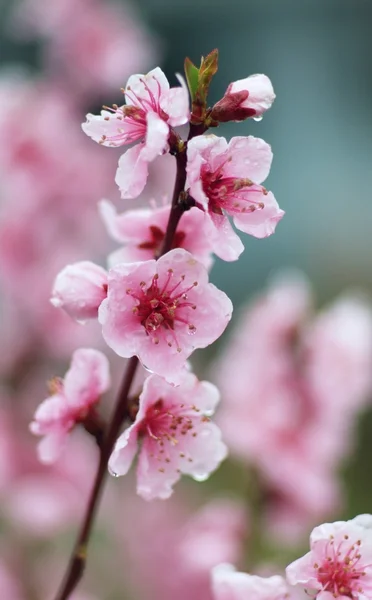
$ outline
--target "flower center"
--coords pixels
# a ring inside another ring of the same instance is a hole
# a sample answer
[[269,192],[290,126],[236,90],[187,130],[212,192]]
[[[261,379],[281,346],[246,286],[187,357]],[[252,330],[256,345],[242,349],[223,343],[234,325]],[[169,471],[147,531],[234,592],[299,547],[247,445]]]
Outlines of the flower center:
[[[155,458],[159,464],[158,472],[164,473],[166,465],[172,462],[178,464],[179,459],[189,462],[193,462],[193,459],[182,442],[189,435],[196,437],[195,424],[200,418],[202,422],[209,421],[209,417],[201,414],[200,409],[193,405],[176,404],[178,406],[167,405],[163,399],[159,398],[154,404],[147,409],[145,417],[141,424],[139,431],[139,436],[149,436],[154,443],[150,454],[151,458]],[[174,454],[174,447],[180,444],[177,455]],[[191,411],[196,414],[190,416]],[[177,466],[177,471],[181,471]]]
[[321,565],[315,564],[314,567],[317,571],[317,578],[322,587],[323,591],[328,591],[333,594],[335,598],[339,596],[346,596],[353,598],[353,593],[357,592],[358,594],[364,592],[360,586],[360,578],[366,574],[359,563],[361,558],[360,550],[361,542],[360,540],[350,546],[345,554],[342,548],[349,536],[345,535],[344,540],[339,543],[339,545],[335,547],[333,538],[331,538],[326,551],[327,556]]
[[[213,172],[209,170],[207,165],[202,166],[201,174],[203,190],[209,200],[209,210],[220,215],[225,211],[230,214],[239,213],[247,213],[264,208],[264,204],[261,200],[262,194],[266,195],[267,191],[264,187],[256,184],[251,180],[247,178],[225,177],[223,174],[223,168],[228,161],[226,161],[217,170]],[[257,193],[259,198],[254,198]]]
[[173,279],[174,275],[173,269],[169,269],[167,273],[167,277],[163,286],[159,286],[158,281],[159,277],[156,273],[152,279],[151,285],[145,290],[146,282],[140,282],[140,293],[135,293],[129,288],[126,293],[137,300],[137,304],[133,309],[133,313],[137,315],[147,334],[151,336],[153,343],[158,344],[160,340],[159,335],[163,332],[169,333],[170,337],[166,338],[169,347],[176,343],[178,352],[182,351],[177,340],[175,330],[177,324],[183,326],[187,327],[188,333],[193,334],[196,330],[195,326],[189,322],[189,309],[195,310],[197,306],[187,300],[187,293],[199,284],[195,281],[191,286],[183,287],[185,275],[181,275],[176,283]]

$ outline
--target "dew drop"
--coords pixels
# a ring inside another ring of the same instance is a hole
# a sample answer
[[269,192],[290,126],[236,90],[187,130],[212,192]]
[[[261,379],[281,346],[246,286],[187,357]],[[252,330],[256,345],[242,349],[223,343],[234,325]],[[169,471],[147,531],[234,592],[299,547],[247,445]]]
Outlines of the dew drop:
[[199,474],[195,474],[192,476],[195,481],[199,482],[203,482],[207,480],[209,476],[207,473],[197,473]]
[[262,121],[263,117],[262,115],[254,117],[253,116],[253,120],[257,122],[258,122]]
[[119,477],[118,473],[113,470],[109,465],[108,468],[110,475],[111,475],[116,478]]

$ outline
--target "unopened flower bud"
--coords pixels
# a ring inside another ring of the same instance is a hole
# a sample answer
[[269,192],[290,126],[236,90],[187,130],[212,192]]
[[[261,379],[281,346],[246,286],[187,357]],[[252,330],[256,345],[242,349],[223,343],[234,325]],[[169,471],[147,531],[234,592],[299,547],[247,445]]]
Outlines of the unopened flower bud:
[[227,89],[224,96],[212,109],[210,116],[211,119],[219,122],[240,121],[250,117],[261,117],[264,112],[270,108],[275,98],[275,94],[270,80],[266,75],[260,74],[256,74],[230,84]]
[[107,295],[107,272],[101,267],[89,261],[83,261],[67,266],[57,275],[52,292],[51,302],[54,306],[62,308],[73,318],[80,321],[98,317],[98,308]]

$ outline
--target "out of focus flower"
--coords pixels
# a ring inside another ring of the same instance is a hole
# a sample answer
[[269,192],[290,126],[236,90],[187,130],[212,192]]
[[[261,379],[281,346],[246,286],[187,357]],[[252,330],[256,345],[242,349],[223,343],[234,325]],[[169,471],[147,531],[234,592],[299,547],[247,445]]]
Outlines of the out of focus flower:
[[55,461],[62,449],[68,432],[79,422],[84,422],[93,406],[97,404],[101,396],[110,386],[109,366],[107,358],[100,352],[96,350],[82,348],[74,352],[70,368],[66,374],[64,380],[54,379],[51,383],[51,389],[52,395],[42,402],[35,413],[34,420],[29,427],[34,434],[45,436],[39,445],[38,449],[40,460],[47,463]]
[[83,131],[95,141],[103,145],[115,147],[126,145],[137,141],[141,142],[121,156],[116,177],[116,182],[120,189],[122,198],[135,198],[141,193],[146,183],[148,174],[148,163],[153,161],[156,157],[167,151],[170,127],[186,124],[189,116],[188,99],[188,93],[183,81],[181,87],[170,88],[169,83],[162,70],[158,67],[145,75],[133,75],[129,78],[124,92],[126,104],[122,106],[113,105],[112,109],[104,109],[100,115],[87,114],[87,122],[82,125]]
[[137,471],[137,493],[147,500],[157,498],[167,499],[172,493],[173,487],[182,474],[189,474],[197,480],[205,480],[226,456],[227,450],[221,439],[220,432],[217,426],[209,421],[219,400],[218,388],[207,382],[199,382],[193,374],[185,372],[180,385],[175,387],[166,382],[163,378],[153,375],[146,380],[139,401],[139,409],[134,423],[119,437],[109,462],[109,468],[114,475],[124,475],[128,472],[137,452],[138,445],[141,441]]
[[241,121],[247,118],[252,117],[260,119],[265,111],[270,108],[275,98],[275,94],[270,80],[266,75],[260,74],[255,74],[244,79],[233,82],[228,87],[223,98],[213,106],[210,116],[212,119],[220,122],[235,121]]
[[133,11],[124,5],[96,0],[80,0],[78,4],[70,0],[54,0],[45,4],[42,0],[22,0],[14,12],[12,18],[13,34],[26,39],[41,35],[44,39],[42,55],[49,78],[63,87],[74,91],[75,99],[95,96],[100,97],[103,92],[108,92],[121,86],[123,81],[133,72],[140,70],[154,60],[158,49],[154,39],[150,36]]
[[98,317],[98,308],[107,295],[107,273],[104,269],[89,261],[83,261],[71,265],[67,265],[57,276],[53,288],[51,302],[55,307],[62,308],[73,318],[77,320],[83,321],[87,319]]
[[237,572],[231,565],[222,564],[215,567],[212,571],[212,582],[213,596],[214,600],[246,600],[251,597],[257,600],[285,600],[289,595],[289,591],[288,586],[282,576],[276,575],[269,577],[262,577],[241,572]]
[[[123,262],[132,262],[148,260],[158,256],[161,250],[170,213],[170,205],[159,207],[138,209],[117,214],[113,205],[105,199],[100,202],[100,212],[108,232],[112,238],[125,246],[110,254],[109,261],[110,266]],[[196,208],[192,208],[183,215],[174,237],[173,248],[180,247],[187,250],[208,268],[212,265],[211,246],[206,225],[205,215]]]
[[[242,503],[226,498],[216,498],[192,513],[187,503],[187,494],[185,490],[183,494],[176,494],[165,503],[157,502],[145,503],[139,499],[128,501],[129,491],[124,496],[127,502],[124,506],[125,514],[130,516],[121,536],[124,554],[132,587],[142,600],[151,600],[155,597],[164,600],[187,600],[191,597],[195,600],[212,600],[210,572],[213,567],[221,563],[237,563],[242,560],[244,540],[247,530],[247,509]],[[148,531],[152,533],[152,545],[148,544]],[[128,546],[132,551],[127,554]],[[122,506],[123,498],[119,500]]]
[[232,315],[232,304],[228,297],[209,282],[207,270],[187,251],[180,248],[170,251],[158,260],[127,264],[121,263],[113,267],[109,272],[107,297],[99,308],[99,320],[103,327],[103,335],[107,343],[119,356],[128,357],[137,355],[146,368],[164,377],[173,384],[178,382],[186,361],[194,349],[206,347],[213,342],[223,333]]
[[[219,422],[232,454],[258,469],[266,500],[263,505],[266,521],[273,535],[288,540],[302,533],[306,528],[338,506],[340,499],[339,481],[337,475],[338,465],[350,450],[357,413],[367,403],[372,387],[372,315],[369,305],[353,297],[343,298],[312,320],[310,290],[303,279],[282,279],[270,286],[268,293],[260,298],[244,313],[229,346],[214,369],[223,400]],[[345,331],[350,344],[345,341]]]
[[290,584],[294,585],[298,584],[308,590],[312,595],[320,600],[331,600],[335,598],[350,598],[354,600],[372,598],[372,529],[359,525],[357,516],[355,520],[326,523],[315,528],[312,532],[310,538],[310,552],[292,563],[286,569],[287,579]]
[[0,559],[0,591],[3,598],[9,600],[25,600],[19,580],[11,571],[8,566]]
[[[1,131],[0,148],[1,201],[0,224],[0,281],[4,319],[1,320],[2,339],[9,337],[8,330],[14,328],[13,341],[8,350],[6,360],[9,369],[12,361],[24,359],[28,352],[35,357],[34,347],[38,347],[39,356],[45,353],[50,357],[66,357],[79,345],[94,345],[99,338],[99,329],[83,328],[76,324],[61,311],[55,311],[48,301],[53,281],[59,270],[65,265],[88,255],[93,251],[95,256],[102,255],[106,236],[96,212],[96,199],[107,193],[113,193],[111,180],[115,170],[115,157],[104,156],[79,133],[78,119],[66,95],[39,82],[1,80],[0,85],[0,125]],[[50,144],[50,131],[58,137],[58,145]],[[25,122],[23,117],[26,112],[28,117]]]
[[229,143],[225,139],[213,135],[194,137],[188,144],[187,180],[186,184],[192,197],[209,216],[211,226],[214,230],[213,243],[213,250],[223,260],[236,260],[244,248],[239,238],[232,228],[226,215],[232,216],[234,223],[238,229],[259,238],[267,237],[275,231],[276,225],[285,214],[279,207],[272,193],[267,191],[261,184],[269,174],[272,158],[271,147],[261,139],[252,136],[232,138]]

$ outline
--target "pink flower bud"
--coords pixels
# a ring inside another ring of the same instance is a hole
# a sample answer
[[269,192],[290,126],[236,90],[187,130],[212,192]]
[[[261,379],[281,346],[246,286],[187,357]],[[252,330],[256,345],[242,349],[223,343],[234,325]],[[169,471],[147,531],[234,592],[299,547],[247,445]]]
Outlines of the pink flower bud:
[[224,96],[213,108],[210,117],[218,122],[237,121],[242,121],[249,117],[260,118],[264,112],[270,108],[275,98],[275,94],[270,80],[266,75],[260,74],[256,74],[230,84],[227,89]]
[[57,275],[52,292],[51,302],[54,306],[62,308],[74,319],[83,321],[87,319],[96,318],[98,315],[98,308],[107,295],[107,273],[103,268],[89,261],[83,261],[67,266]]

